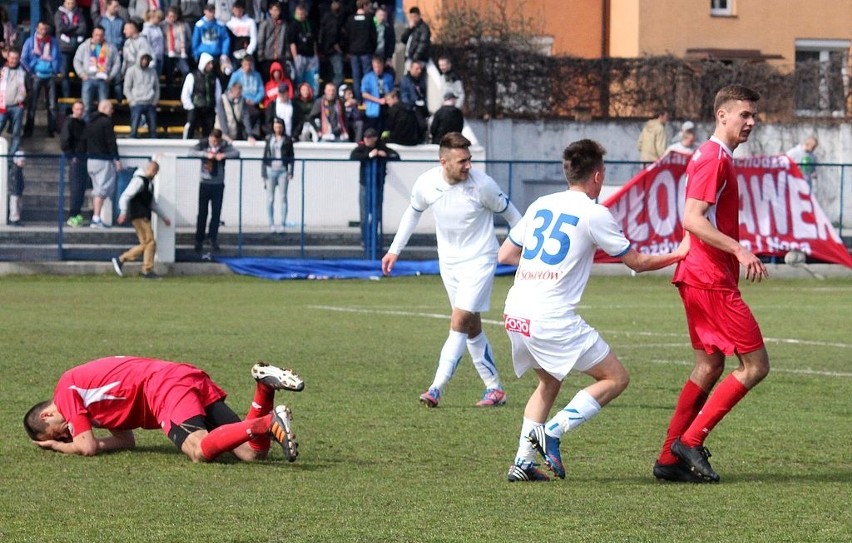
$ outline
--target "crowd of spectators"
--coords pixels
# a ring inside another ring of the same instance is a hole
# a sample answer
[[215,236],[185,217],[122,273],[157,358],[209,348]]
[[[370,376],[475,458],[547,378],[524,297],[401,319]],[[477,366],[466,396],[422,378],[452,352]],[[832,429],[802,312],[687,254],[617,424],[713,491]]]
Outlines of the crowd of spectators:
[[[22,73],[1,72],[0,85],[26,77],[25,98],[13,97],[26,114],[10,120],[15,141],[31,135],[39,96],[43,95],[48,117],[47,136],[58,133],[60,117],[70,116],[70,102],[81,99],[86,120],[93,116],[101,100],[110,99],[130,112],[130,137],[155,136],[158,131],[157,106],[166,100],[186,111],[183,138],[205,138],[215,126],[226,140],[264,140],[272,131],[273,119],[282,118],[286,136],[296,141],[361,141],[365,130],[372,127],[388,142],[411,145],[433,141],[429,126],[432,114],[427,107],[427,67],[440,72],[442,109],[463,107],[464,89],[448,58],[438,58],[436,68],[431,59],[431,31],[416,6],[408,11],[406,29],[398,36],[405,60],[404,74],[397,74],[393,61],[398,39],[393,22],[396,2],[389,0],[282,0],[46,0],[55,18],[38,22],[36,33],[21,45],[12,25],[2,26],[3,65],[17,52]],[[60,110],[57,101],[61,96],[64,109]]]

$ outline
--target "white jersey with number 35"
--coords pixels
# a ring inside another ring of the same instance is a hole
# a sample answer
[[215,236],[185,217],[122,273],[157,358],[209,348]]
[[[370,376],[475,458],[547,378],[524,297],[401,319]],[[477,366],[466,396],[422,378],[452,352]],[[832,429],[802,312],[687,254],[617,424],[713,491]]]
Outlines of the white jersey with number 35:
[[560,318],[571,314],[579,303],[590,274],[595,252],[598,247],[611,256],[620,257],[630,249],[630,244],[607,207],[596,203],[583,192],[568,190],[542,197],[532,203],[521,220],[510,231],[509,240],[521,248],[521,256],[514,283],[507,296],[505,311],[507,315],[536,319]]

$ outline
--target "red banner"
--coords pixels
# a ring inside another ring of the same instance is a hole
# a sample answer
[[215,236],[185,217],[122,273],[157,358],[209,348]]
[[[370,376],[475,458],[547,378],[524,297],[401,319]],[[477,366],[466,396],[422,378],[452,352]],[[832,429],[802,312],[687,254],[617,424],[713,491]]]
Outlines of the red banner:
[[[797,165],[784,155],[734,159],[737,168],[740,203],[740,243],[757,255],[783,257],[789,250],[797,250],[818,260],[845,265],[852,268],[852,258],[817,202]],[[603,203],[608,207],[637,251],[652,254],[666,253],[674,249],[682,238],[681,221],[685,199],[685,171],[691,156],[678,153],[670,153],[652,165],[644,169]],[[598,251],[596,262],[618,261]]]

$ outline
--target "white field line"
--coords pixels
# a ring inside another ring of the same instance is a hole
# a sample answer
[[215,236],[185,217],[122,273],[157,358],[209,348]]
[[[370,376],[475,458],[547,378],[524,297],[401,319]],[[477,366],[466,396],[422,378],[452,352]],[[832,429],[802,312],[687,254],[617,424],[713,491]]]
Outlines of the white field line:
[[[318,305],[313,305],[309,308],[330,311],[352,313],[389,315],[445,320],[449,320],[449,313],[431,313],[396,310],[384,310],[365,308]],[[852,349],[852,344],[847,343],[804,340],[789,338],[768,338],[764,341],[775,343],[829,347],[834,347],[844,349]],[[817,375],[835,377],[852,377],[852,373],[804,369],[789,369],[773,368],[773,372],[807,375]],[[687,334],[659,332],[629,332],[610,330],[601,330],[600,332],[606,335],[622,336],[667,337],[685,337]],[[691,366],[692,362],[669,360],[652,360],[650,362]],[[503,320],[482,319],[482,323],[503,327]],[[686,340],[680,343],[657,344],[653,347],[674,347],[686,345]],[[649,347],[649,345],[637,345],[637,347]]]

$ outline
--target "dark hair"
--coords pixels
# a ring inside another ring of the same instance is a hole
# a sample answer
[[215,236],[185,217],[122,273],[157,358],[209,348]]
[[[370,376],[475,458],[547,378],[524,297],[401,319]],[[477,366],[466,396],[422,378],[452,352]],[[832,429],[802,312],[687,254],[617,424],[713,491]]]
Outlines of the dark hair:
[[103,26],[99,25],[95,25],[92,29],[92,36],[95,30],[100,30],[105,33],[105,29]]
[[717,111],[730,101],[743,101],[756,102],[760,100],[760,94],[749,88],[739,84],[733,84],[721,88],[717,91],[714,102],[714,112]]
[[603,157],[607,152],[600,143],[589,139],[584,139],[572,143],[567,146],[563,152],[563,171],[566,178],[570,185],[578,184],[586,180],[598,169],[603,166]]
[[208,11],[216,13],[215,12],[215,5],[211,4],[208,3],[203,6],[203,11],[206,12]]
[[221,129],[215,128],[210,132],[209,136],[212,136],[217,139],[221,139],[223,136]]
[[246,4],[244,0],[234,0],[232,4],[232,8],[239,8],[245,10],[246,8]]
[[419,7],[415,6],[411,8],[410,7],[409,14],[412,14],[421,15],[421,13]]
[[177,19],[180,19],[182,17],[182,13],[181,8],[177,5],[172,5],[168,8],[167,12],[173,12],[176,16]]
[[24,427],[31,440],[37,441],[40,437],[47,429],[47,425],[45,421],[41,419],[41,413],[51,402],[48,400],[36,404],[28,410],[24,417],[23,421]]
[[447,151],[453,149],[468,149],[473,143],[459,132],[450,132],[445,134],[440,141],[439,150],[439,155],[443,155]]

